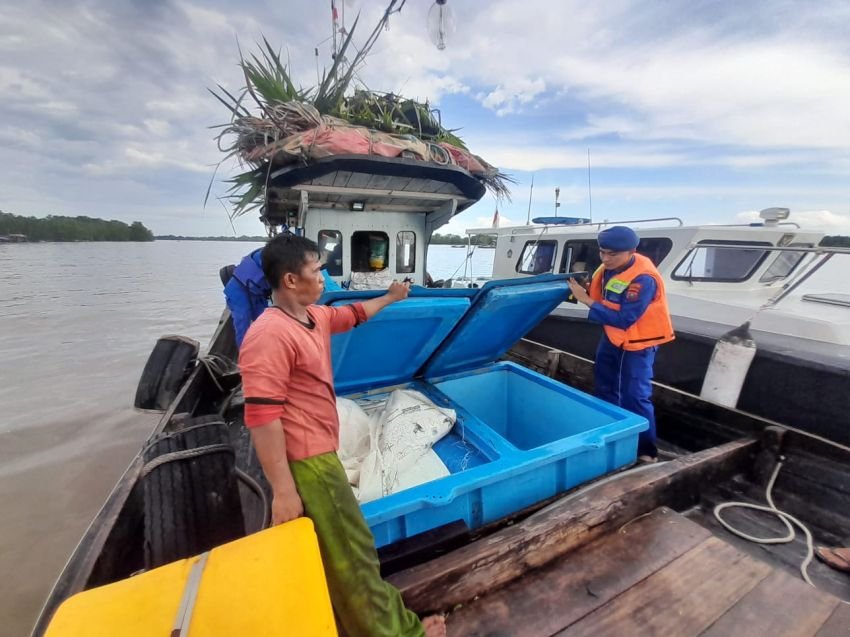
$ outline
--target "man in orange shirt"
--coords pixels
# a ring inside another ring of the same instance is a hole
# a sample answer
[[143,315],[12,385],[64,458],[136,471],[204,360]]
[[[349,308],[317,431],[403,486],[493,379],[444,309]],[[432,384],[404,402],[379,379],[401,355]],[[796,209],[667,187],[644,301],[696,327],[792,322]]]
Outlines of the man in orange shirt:
[[393,282],[386,295],[360,303],[336,307],[315,305],[325,288],[317,244],[308,239],[285,233],[269,241],[262,253],[262,269],[272,288],[272,304],[249,328],[242,345],[239,359],[245,399],[245,424],[249,428],[257,454],[273,493],[272,524],[280,524],[306,514],[312,520],[316,529],[333,606],[341,629],[349,636],[445,636],[445,620],[437,615],[422,620],[404,606],[399,591],[381,578],[375,543],[337,456],[339,430],[330,354],[330,334],[349,330],[392,303],[407,298],[410,284]]

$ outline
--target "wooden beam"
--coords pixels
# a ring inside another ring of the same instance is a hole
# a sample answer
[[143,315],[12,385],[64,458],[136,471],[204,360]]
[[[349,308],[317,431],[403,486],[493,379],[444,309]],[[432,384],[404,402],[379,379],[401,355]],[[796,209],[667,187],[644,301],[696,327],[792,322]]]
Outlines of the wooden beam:
[[356,197],[362,199],[367,199],[371,197],[407,199],[415,199],[441,201],[457,200],[459,202],[469,202],[469,199],[459,194],[452,194],[416,191],[408,191],[397,189],[380,189],[354,188],[338,186],[330,186],[310,184],[305,184],[292,187],[292,190],[310,192],[320,194],[327,194]]
[[447,609],[502,586],[534,568],[538,568],[660,506],[682,508],[693,505],[699,497],[700,486],[708,481],[717,482],[743,470],[757,446],[757,441],[746,438],[672,461],[651,465],[578,490],[519,523],[425,564],[404,571],[389,578],[401,591],[408,606],[418,613]]

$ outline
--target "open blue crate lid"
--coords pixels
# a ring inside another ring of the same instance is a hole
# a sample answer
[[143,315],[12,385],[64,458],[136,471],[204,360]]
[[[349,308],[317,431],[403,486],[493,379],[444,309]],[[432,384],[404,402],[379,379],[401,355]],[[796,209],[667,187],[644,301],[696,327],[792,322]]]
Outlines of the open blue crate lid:
[[[348,332],[334,335],[330,344],[336,392],[344,394],[409,382],[417,376],[434,377],[478,367],[499,357],[566,298],[567,288],[565,275],[543,275],[535,277],[489,282],[479,289],[449,290],[415,288],[407,300],[389,306],[366,323]],[[382,291],[330,292],[321,301],[330,305],[346,304],[380,296]]]
[[549,275],[489,282],[481,288],[466,312],[450,335],[440,344],[421,372],[427,379],[476,368],[497,359],[566,299],[568,288],[565,275]]

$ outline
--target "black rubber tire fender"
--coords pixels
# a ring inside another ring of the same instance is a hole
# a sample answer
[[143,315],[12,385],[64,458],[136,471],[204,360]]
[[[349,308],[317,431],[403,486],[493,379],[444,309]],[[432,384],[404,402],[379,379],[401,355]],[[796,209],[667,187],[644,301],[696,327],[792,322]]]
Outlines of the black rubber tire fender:
[[154,347],[143,370],[137,389],[134,406],[139,409],[158,411],[165,411],[175,398],[187,376],[196,363],[200,348],[198,342],[183,336],[169,335],[160,338]]

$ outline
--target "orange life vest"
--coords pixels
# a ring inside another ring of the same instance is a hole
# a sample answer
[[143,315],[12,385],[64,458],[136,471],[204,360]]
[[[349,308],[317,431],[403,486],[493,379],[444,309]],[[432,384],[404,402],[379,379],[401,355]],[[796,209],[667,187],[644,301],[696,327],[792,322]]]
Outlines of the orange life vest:
[[[649,258],[636,253],[633,264],[622,272],[613,275],[605,285],[605,289],[619,296],[626,293],[631,282],[640,275],[652,276],[656,284],[656,293],[643,315],[631,326],[626,330],[607,325],[603,326],[610,343],[627,351],[640,350],[672,341],[675,337],[666,297],[663,279]],[[613,310],[620,310],[621,304],[604,299],[603,280],[604,266],[600,266],[595,272],[592,278],[589,293],[592,299]]]

